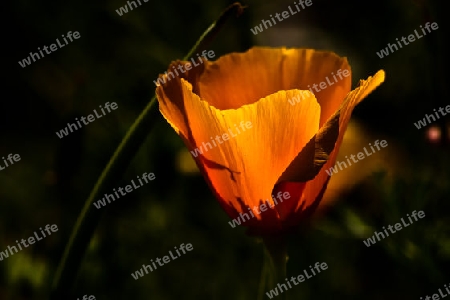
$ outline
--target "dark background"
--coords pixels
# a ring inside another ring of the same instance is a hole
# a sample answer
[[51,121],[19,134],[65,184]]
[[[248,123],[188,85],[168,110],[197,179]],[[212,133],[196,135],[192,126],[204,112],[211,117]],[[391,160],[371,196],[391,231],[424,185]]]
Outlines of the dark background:
[[[296,276],[315,261],[328,263],[329,270],[287,291],[289,299],[416,299],[432,294],[450,282],[449,171],[450,115],[419,131],[413,124],[435,109],[449,105],[446,38],[448,34],[448,18],[443,7],[432,1],[419,0],[347,1],[313,0],[313,5],[255,36],[249,30],[271,15],[286,10],[294,1],[246,1],[248,8],[240,18],[230,20],[209,47],[218,57],[229,52],[244,51],[254,45],[316,48],[333,51],[348,58],[353,70],[353,87],[380,69],[386,70],[386,81],[357,107],[341,155],[356,153],[374,139],[386,139],[390,146],[371,163],[367,160],[333,177],[323,204],[329,207],[319,212],[311,227],[305,228],[304,234],[290,237],[288,275]],[[231,1],[150,1],[120,17],[115,11],[127,1],[38,1],[20,0],[9,3],[5,11],[7,23],[4,29],[2,99],[0,106],[0,156],[19,153],[20,161],[0,172],[0,252],[47,224],[58,224],[58,232],[0,262],[0,299],[46,299],[58,261],[86,198],[121,138],[155,92],[154,79],[166,69],[171,60],[182,58],[202,33]],[[159,120],[118,185],[123,186],[143,172],[154,172],[156,179],[107,207],[81,267],[72,299],[92,294],[98,299],[256,299],[263,255],[261,242],[245,235],[245,228],[232,228],[195,166],[181,140],[160,115]],[[394,224],[414,210],[425,210],[425,218],[368,248],[361,242],[383,226]],[[180,243],[193,243],[194,250],[136,281],[129,275],[151,260],[163,256]],[[86,116],[107,101],[118,103],[119,109],[60,140],[55,133],[80,116]],[[44,45],[48,46],[68,31],[80,31],[81,38],[23,68],[17,62]],[[439,29],[381,59],[375,54],[397,38],[411,34],[427,22],[438,22]],[[429,132],[441,132],[441,138],[430,140]]]

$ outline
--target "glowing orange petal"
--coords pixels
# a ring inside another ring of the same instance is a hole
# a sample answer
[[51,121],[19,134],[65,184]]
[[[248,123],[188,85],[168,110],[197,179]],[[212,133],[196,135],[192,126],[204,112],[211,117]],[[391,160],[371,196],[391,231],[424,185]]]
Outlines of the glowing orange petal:
[[[195,83],[203,70],[204,66],[203,64],[190,70],[185,69],[188,62],[175,61],[169,66],[169,70],[173,70],[173,67],[177,67],[178,65],[182,65],[185,72],[178,78],[168,80],[167,75],[160,75],[160,78],[164,78],[165,84],[162,86],[157,86],[156,92],[161,112],[171,126],[183,139],[189,146],[192,146],[191,131],[188,125],[187,114],[185,110],[184,103],[185,97],[190,97],[191,92],[187,93],[190,95],[185,96],[183,87],[182,87],[180,79],[183,78]],[[194,85],[194,90],[197,88]]]
[[317,205],[313,202],[320,201],[327,183],[330,177],[325,171],[334,165],[342,140],[354,107],[359,103],[371,92],[384,81],[385,75],[384,71],[380,69],[373,77],[369,77],[366,81],[362,80],[360,82],[360,86],[348,94],[340,109],[335,113],[319,131],[317,135],[326,134],[325,131],[336,131],[336,127],[339,126],[339,136],[336,142],[334,149],[330,154],[327,162],[323,166],[317,176],[312,180],[307,182],[302,196],[296,208],[298,214],[307,207]]
[[[271,194],[280,191],[289,191],[292,197],[244,224],[262,232],[281,230],[297,224],[301,215],[311,212],[316,208],[326,188],[329,177],[325,171],[334,164],[351,112],[356,105],[384,80],[384,72],[380,71],[372,78],[360,82],[360,87],[350,93],[351,76],[345,77],[329,85],[314,95],[307,90],[314,84],[320,84],[339,70],[350,70],[347,60],[332,53],[303,49],[290,49],[252,48],[247,52],[227,55],[214,62],[206,61],[202,64],[157,88],[160,111],[175,130],[184,140],[193,155],[198,147],[205,147],[209,142],[210,148],[199,156],[195,155],[195,160],[225,211],[233,218],[266,201],[272,203]],[[218,142],[216,137],[227,133],[231,135],[230,130],[235,134],[228,141]],[[253,125],[238,132],[235,125],[239,126],[242,122]],[[292,106],[288,100],[301,96],[301,101]],[[169,68],[174,67],[187,62],[175,62]]]
[[219,109],[227,109],[238,108],[246,104],[251,104],[262,98],[282,90],[289,90],[293,89],[308,90],[315,84],[319,84],[328,78],[327,88],[318,92],[313,91],[321,107],[321,125],[338,109],[351,87],[351,76],[338,78],[337,83],[332,77],[339,69],[351,71],[347,60],[329,52],[316,51],[312,49],[295,49],[254,47],[244,53],[234,53],[226,55],[213,62],[206,62],[204,72],[200,78],[198,94],[211,105]]
[[[235,215],[241,211],[247,212],[246,206],[252,207],[257,206],[263,201],[269,200],[272,204],[271,193],[273,188],[280,175],[311,138],[319,129],[320,107],[312,93],[295,90],[278,92],[254,103],[237,109],[219,110],[212,106],[192,92],[192,86],[182,78],[181,84],[169,83],[171,89],[175,89],[177,93],[169,92],[167,87],[158,87],[157,94],[160,101],[160,109],[166,119],[170,120],[171,125],[179,131],[182,136],[188,137],[191,145],[190,150],[194,152],[196,147],[202,147],[203,154],[196,158],[197,162],[205,173],[215,191],[225,203],[221,204],[228,206],[227,213]],[[216,140],[216,147],[211,139],[228,132],[231,136],[230,129],[235,136],[219,145]],[[240,125],[242,120],[245,123],[250,122],[253,127],[237,134],[236,125]],[[288,100],[303,94],[303,99],[293,107]],[[184,99],[170,102],[166,96],[171,95],[182,95]],[[205,152],[204,147],[208,141],[213,148]],[[181,110],[185,113],[185,117],[180,117]],[[261,215],[256,215],[254,219],[261,219]],[[178,108],[174,108],[173,104],[177,102]],[[264,217],[272,214],[264,212]],[[273,210],[272,215],[275,219],[276,215]]]
[[[283,85],[284,89],[291,89],[295,88],[305,90],[312,89],[321,107],[321,112],[320,127],[336,112],[351,89],[351,69],[345,57],[340,57],[334,53],[326,51],[318,51],[311,49],[288,49],[286,52],[287,58],[284,64],[284,68]],[[321,81],[325,83],[326,87],[318,92],[313,89],[313,84],[320,85]],[[339,70],[343,71],[347,69],[350,75],[346,77],[342,75],[337,74]]]

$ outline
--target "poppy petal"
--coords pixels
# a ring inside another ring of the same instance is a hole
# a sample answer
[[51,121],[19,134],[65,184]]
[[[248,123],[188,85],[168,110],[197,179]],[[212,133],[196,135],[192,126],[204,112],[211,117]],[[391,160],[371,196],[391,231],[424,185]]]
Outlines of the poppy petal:
[[[283,76],[283,89],[292,89],[311,90],[315,95],[321,107],[321,111],[320,128],[333,115],[340,106],[348,93],[351,91],[351,69],[345,57],[339,57],[336,53],[325,51],[318,51],[311,49],[288,49],[286,52],[287,58],[284,63],[283,67],[285,76]],[[347,74],[346,77],[343,73]]]
[[172,80],[166,74],[161,74],[159,77],[163,79],[164,85],[158,85],[156,89],[156,94],[158,99],[160,111],[165,118],[175,131],[178,135],[179,134],[188,146],[190,149],[193,145],[191,130],[188,125],[187,114],[184,105],[184,101],[185,97],[190,97],[184,95],[184,89],[182,88],[181,79],[185,79],[189,82],[195,82],[193,88],[195,92],[198,89],[195,83],[198,82],[198,78],[204,69],[204,64],[197,68],[192,68],[189,70],[185,67],[190,62],[178,61],[173,61],[169,67],[169,71],[180,66],[186,71],[179,75],[179,77]]
[[313,204],[313,203],[322,192],[323,195],[323,189],[330,177],[325,171],[334,165],[342,140],[353,110],[357,104],[361,102],[365,97],[384,81],[385,75],[384,71],[380,70],[373,77],[369,77],[367,80],[361,80],[358,87],[347,95],[341,107],[327,122],[319,131],[317,135],[327,135],[326,131],[336,131],[336,127],[339,127],[339,136],[333,149],[329,154],[329,158],[322,166],[321,170],[314,179],[307,182],[302,196],[297,206],[297,212],[299,211],[300,207],[305,206],[307,207]]
[[[191,151],[195,153],[194,147],[201,149],[203,153],[195,158],[203,167],[205,175],[209,180],[220,197],[237,210],[241,211],[242,202],[249,206],[258,206],[262,201],[271,200],[271,192],[279,176],[318,130],[320,115],[320,107],[312,93],[298,90],[280,91],[250,105],[246,105],[237,109],[219,110],[202,100],[199,96],[192,92],[192,86],[185,80],[181,79],[182,84],[177,87],[172,84],[172,88],[180,88],[178,95],[183,95],[183,100],[172,101],[172,104],[177,103],[178,108],[168,108],[167,101],[161,98],[160,109],[164,116],[174,127],[178,128],[181,135],[187,137],[191,136]],[[288,100],[296,97],[303,97],[302,101],[292,107]],[[231,136],[229,140],[219,144],[216,136],[223,137],[225,133]],[[157,91],[158,97],[163,98],[172,93],[164,90]],[[251,124],[252,127],[243,131],[242,124]],[[185,117],[180,117],[180,111],[185,111]]]
[[234,53],[223,56],[214,62],[205,61],[205,70],[200,78],[199,87],[199,96],[209,102],[209,104],[219,109],[235,109],[247,104],[251,104],[268,95],[275,93],[280,90],[288,90],[295,89],[306,90],[313,89],[314,84],[318,85],[322,82],[327,83],[327,88],[315,93],[322,110],[320,126],[324,123],[339,107],[351,87],[351,76],[336,75],[339,69],[351,72],[346,58],[342,58],[331,52],[321,51],[310,49],[294,49],[255,47],[244,53]]
[[284,57],[285,48],[274,49],[270,48],[254,47],[243,53],[233,53],[222,56],[216,62],[207,62],[205,70],[200,79],[199,86],[200,92],[199,96],[211,105],[219,109],[236,109],[244,105],[253,103],[280,90],[285,90],[281,85],[282,64]]

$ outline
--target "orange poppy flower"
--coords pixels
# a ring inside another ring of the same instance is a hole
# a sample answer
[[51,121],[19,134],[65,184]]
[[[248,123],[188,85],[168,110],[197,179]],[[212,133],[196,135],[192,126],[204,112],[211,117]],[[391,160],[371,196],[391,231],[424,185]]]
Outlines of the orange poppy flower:
[[347,60],[333,53],[306,49],[267,48],[255,47],[244,53],[234,53],[223,56],[214,62],[207,61],[188,66],[189,62],[176,61],[171,64],[168,71],[180,70],[177,77],[169,73],[159,76],[165,83],[157,86],[156,92],[161,113],[183,140],[193,155],[198,166],[222,207],[231,218],[240,220],[241,225],[250,227],[250,233],[262,235],[282,232],[297,226],[302,219],[317,208],[330,178],[325,170],[334,165],[339,148],[353,109],[361,101],[384,80],[384,71],[380,70],[374,76],[360,82],[359,87],[351,92],[351,71]]

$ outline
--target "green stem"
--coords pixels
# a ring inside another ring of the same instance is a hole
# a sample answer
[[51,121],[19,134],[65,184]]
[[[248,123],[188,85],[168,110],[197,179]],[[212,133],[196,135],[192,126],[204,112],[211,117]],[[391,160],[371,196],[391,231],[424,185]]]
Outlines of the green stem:
[[74,280],[89,243],[102,214],[107,208],[97,209],[93,209],[92,204],[99,196],[111,190],[119,180],[140,147],[156,121],[159,114],[156,104],[156,97],[153,97],[129,129],[97,181],[86,202],[77,220],[69,241],[54,277],[52,294],[50,299],[67,299],[71,284]]
[[236,15],[236,17],[239,17],[247,6],[242,6],[239,2],[235,2],[225,9],[216,21],[211,24],[208,28],[197,41],[195,45],[191,49],[185,57],[184,60],[187,60],[194,55],[196,51],[200,51],[205,49],[206,45],[210,43],[215,37],[221,29],[225,23],[232,15]]
[[[266,294],[265,293],[276,287],[278,283],[285,283],[286,273],[286,265],[288,257],[287,254],[287,247],[286,238],[283,234],[279,236],[269,236],[263,237],[265,247],[264,256],[264,262],[261,275],[261,278],[258,295],[259,300],[265,299]],[[280,295],[279,300],[287,299],[287,291],[279,294]]]
[[[72,285],[77,275],[78,271],[87,249],[89,243],[99,222],[101,216],[107,208],[97,209],[93,209],[93,202],[101,195],[112,190],[125,172],[129,164],[143,143],[153,127],[157,119],[160,115],[156,103],[156,96],[154,96],[137,118],[129,129],[101,174],[85,203],[81,213],[79,215],[72,233],[56,272],[52,286],[50,298],[52,300],[68,299]],[[205,46],[220,29],[228,18],[235,13],[239,16],[243,12],[243,7],[238,3],[234,3],[225,10],[216,22],[212,24],[199,39],[183,60],[186,60],[193,55],[195,51]]]

